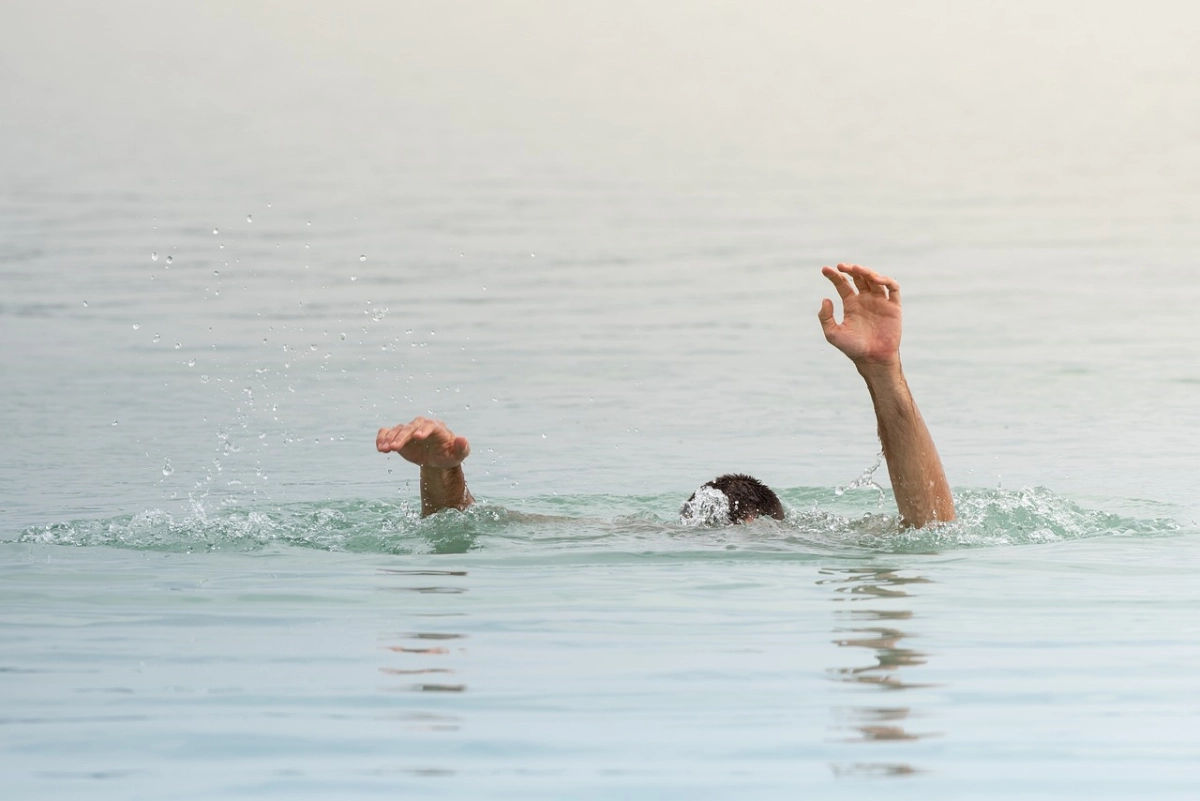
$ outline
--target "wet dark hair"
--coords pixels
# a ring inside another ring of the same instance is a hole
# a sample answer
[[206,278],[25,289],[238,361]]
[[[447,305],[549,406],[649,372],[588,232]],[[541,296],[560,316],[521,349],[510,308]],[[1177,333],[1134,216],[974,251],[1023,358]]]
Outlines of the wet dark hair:
[[[779,520],[784,520],[784,509],[778,496],[768,487],[756,478],[742,474],[726,474],[704,484],[697,492],[710,487],[722,493],[728,500],[728,518],[725,522],[732,524],[744,522],[763,515]],[[696,492],[685,503],[681,512],[685,519],[694,514]]]

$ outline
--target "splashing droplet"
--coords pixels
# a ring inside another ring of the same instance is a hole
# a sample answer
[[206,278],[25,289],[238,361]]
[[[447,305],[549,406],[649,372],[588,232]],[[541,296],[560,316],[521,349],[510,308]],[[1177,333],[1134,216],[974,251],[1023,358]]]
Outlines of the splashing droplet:
[[209,381],[209,376],[206,374],[202,375],[201,375],[200,379],[202,383],[208,383]]
[[85,308],[89,305],[87,301],[86,300],[82,302],[82,303]]
[[133,330],[139,330],[140,328],[140,324],[138,323],[133,323],[132,326]]
[[151,259],[156,262],[158,260],[158,256],[157,252],[152,252],[151,255]]
[[217,228],[213,228],[212,230],[212,234],[214,235],[218,235],[219,233],[219,229]]
[[161,335],[157,333],[153,336],[152,342],[154,343],[158,343],[161,339]]
[[365,254],[359,256],[359,258],[360,262],[364,262],[368,259],[367,258]]
[[252,223],[253,221],[252,215],[248,214],[246,218],[247,223]]
[[357,280],[357,276],[351,276],[350,278],[351,282],[353,282]]
[[165,260],[165,264],[168,265],[172,264],[174,260],[172,256],[168,255]]
[[162,473],[164,476],[168,476],[172,475],[174,471],[171,463],[169,459],[164,462],[162,469]]
[[175,349],[179,349],[181,348],[181,344],[180,342],[176,342],[174,346]]
[[189,359],[186,363],[189,368],[194,367],[196,364],[196,358],[191,358],[193,359]]
[[119,421],[114,419],[111,423],[111,426],[116,426],[120,423],[117,422]]

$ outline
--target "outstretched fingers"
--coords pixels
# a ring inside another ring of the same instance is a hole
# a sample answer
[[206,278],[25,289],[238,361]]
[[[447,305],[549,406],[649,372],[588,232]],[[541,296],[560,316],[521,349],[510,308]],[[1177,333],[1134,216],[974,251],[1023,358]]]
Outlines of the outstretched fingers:
[[852,297],[857,293],[851,278],[844,273],[841,269],[846,265],[838,265],[838,270],[827,266],[822,267],[822,274],[826,276],[834,286],[840,298],[844,301],[848,298]]
[[887,289],[887,296],[890,301],[898,305],[900,304],[900,288],[899,283],[894,279],[886,276],[878,275],[879,283]]
[[377,438],[377,450],[384,453],[400,451],[414,436],[414,428],[410,425],[401,425],[390,429],[380,429]]
[[443,425],[438,421],[419,417],[406,424],[401,424],[389,429],[380,429],[377,435],[377,450],[381,452],[399,452],[411,442],[422,442]]
[[852,264],[838,264],[838,270],[853,277],[853,281],[860,292],[869,292],[880,296],[897,304],[900,302],[900,289],[897,281],[860,265]]
[[851,279],[859,293],[866,293],[872,291],[872,285],[870,281],[871,271],[859,265],[838,263],[837,269]]

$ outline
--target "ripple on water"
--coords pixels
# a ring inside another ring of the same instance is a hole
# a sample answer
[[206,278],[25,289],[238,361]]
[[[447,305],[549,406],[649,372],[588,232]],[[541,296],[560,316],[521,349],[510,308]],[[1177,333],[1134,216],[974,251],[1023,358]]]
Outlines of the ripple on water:
[[[911,553],[1056,542],[1106,536],[1160,536],[1180,531],[1180,524],[1168,518],[1139,518],[1085,508],[1046,489],[1002,490],[965,490],[957,493],[958,521],[922,529],[901,529],[893,513],[856,511],[834,490],[800,488],[781,493],[791,509],[786,522],[760,521],[748,526],[704,528],[684,527],[673,517],[679,499],[672,495],[641,497],[586,496],[520,501],[509,505],[481,502],[466,512],[449,511],[424,519],[406,503],[356,500],[249,507],[230,506],[211,511],[196,501],[189,512],[174,514],[158,509],[106,519],[68,521],[26,528],[18,542],[82,547],[101,546],[166,552],[253,551],[279,546],[366,553],[411,554],[480,551],[531,553],[550,551],[668,553],[728,552],[825,554],[857,551]],[[532,513],[524,509],[570,512],[556,515]]]

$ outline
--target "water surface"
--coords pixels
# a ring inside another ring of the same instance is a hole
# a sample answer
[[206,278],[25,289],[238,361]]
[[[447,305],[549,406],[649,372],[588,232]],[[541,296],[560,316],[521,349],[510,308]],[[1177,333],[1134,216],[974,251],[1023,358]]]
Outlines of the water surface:
[[[1198,778],[1195,595],[1200,369],[1196,14],[1186,3],[1009,3],[989,9],[933,3],[343,3],[47,3],[2,8],[0,16],[0,447],[0,760],[14,797],[516,797],[777,798],[810,788],[827,797],[1193,797]],[[814,315],[827,289],[818,267],[851,259],[899,277],[905,289],[905,369],[955,487],[961,522],[930,532],[899,532],[890,493],[850,488],[879,453],[868,396],[848,362],[823,342]],[[473,442],[468,474],[479,508],[419,521],[412,466],[373,451],[374,430],[422,414],[442,417]],[[791,512],[786,523],[697,532],[677,525],[678,504],[703,481],[726,471],[749,471],[780,491]]]

